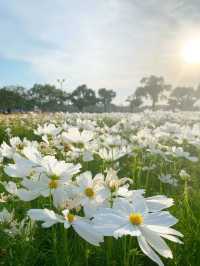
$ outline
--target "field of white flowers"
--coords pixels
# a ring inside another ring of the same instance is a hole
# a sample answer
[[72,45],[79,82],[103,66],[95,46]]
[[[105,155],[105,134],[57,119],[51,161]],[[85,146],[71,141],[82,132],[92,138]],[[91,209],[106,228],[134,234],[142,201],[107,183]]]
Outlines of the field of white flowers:
[[11,266],[62,266],[66,265],[77,266],[81,265],[96,266],[138,266],[155,265],[200,266],[200,260],[200,112],[148,112],[134,114],[31,114],[0,116],[0,265]]

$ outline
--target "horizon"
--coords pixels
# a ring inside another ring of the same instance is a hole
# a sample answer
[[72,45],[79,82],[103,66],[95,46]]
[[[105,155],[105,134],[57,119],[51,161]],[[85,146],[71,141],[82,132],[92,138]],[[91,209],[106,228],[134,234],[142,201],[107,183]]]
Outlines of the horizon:
[[87,0],[83,2],[79,0],[68,3],[63,0],[56,1],[46,0],[42,2],[21,0],[20,5],[14,0],[8,1],[3,0],[0,4],[0,27],[1,31],[0,70],[0,86],[7,85],[20,85],[30,88],[35,83],[49,83],[60,87],[56,80],[64,77],[66,81],[62,87],[70,88],[69,92],[84,83],[96,91],[100,88],[115,89],[117,96],[114,102],[118,104],[125,103],[126,98],[133,93],[142,77],[152,75],[161,76],[165,78],[166,83],[173,84],[173,87],[184,85],[196,87],[199,83],[199,76],[200,64],[192,64],[185,62],[181,53],[186,42],[195,38],[200,38],[199,26],[200,22],[199,12],[200,8],[197,0],[187,1],[169,1],[161,4],[159,0],[151,0],[146,3],[128,0],[112,0],[97,2]]

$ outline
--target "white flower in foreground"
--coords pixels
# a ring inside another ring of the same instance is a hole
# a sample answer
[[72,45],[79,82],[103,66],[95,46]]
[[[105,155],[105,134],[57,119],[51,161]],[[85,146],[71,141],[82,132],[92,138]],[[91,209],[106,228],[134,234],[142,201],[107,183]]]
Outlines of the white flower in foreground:
[[80,196],[80,202],[83,207],[85,212],[87,216],[91,216],[98,206],[102,205],[109,197],[109,190],[105,187],[104,182],[104,176],[101,174],[97,174],[93,179],[91,172],[87,171],[89,172],[85,172],[80,175],[76,177],[77,186],[77,192]]
[[2,157],[6,157],[7,158],[12,159],[14,154],[15,154],[16,149],[10,146],[5,142],[3,142],[0,147],[0,152]]
[[139,189],[137,190],[128,190],[128,196],[125,196],[125,198],[127,198],[130,203],[134,202],[140,198],[141,200],[145,200],[146,207],[148,208],[149,212],[157,212],[165,209],[170,207],[174,204],[174,200],[163,195],[158,195],[150,197],[144,198],[145,189]]
[[47,228],[57,223],[63,223],[65,228],[68,229],[71,225],[73,228],[79,236],[88,242],[93,245],[98,246],[103,240],[102,234],[96,231],[93,225],[90,220],[84,217],[82,217],[73,214],[68,210],[67,209],[62,211],[62,215],[56,215],[54,211],[46,209],[31,209],[28,211],[28,215],[32,220],[42,221],[42,227]]
[[35,173],[37,169],[36,166],[36,164],[18,154],[17,153],[14,157],[15,164],[8,164],[8,165],[4,167],[4,171],[7,175],[11,177],[24,178],[28,176],[30,176],[33,171],[33,169]]
[[3,142],[0,147],[0,154],[4,157],[8,158],[9,159],[13,159],[16,153],[20,151],[26,146],[35,145],[35,143],[30,142],[26,139],[24,137],[23,141],[18,137],[13,137],[9,139],[10,145],[6,144],[8,143]]
[[62,217],[63,216],[56,215],[54,211],[47,209],[30,209],[27,213],[30,218],[37,221],[42,221],[42,227],[46,228],[50,227],[55,224],[61,222],[63,222]]
[[177,219],[165,211],[161,211],[150,213],[144,199],[140,196],[135,198],[135,200],[131,203],[125,199],[118,199],[115,201],[112,209],[106,208],[99,211],[94,215],[94,219],[93,221],[96,228],[99,231],[105,236],[113,236],[117,238],[127,235],[133,236],[137,237],[138,243],[140,247],[144,254],[145,254],[160,266],[164,265],[160,259],[156,252],[162,256],[168,258],[173,258],[172,253],[170,249],[164,241],[163,238],[179,243],[182,243],[176,236],[182,237],[181,233],[170,227],[177,223]]
[[52,176],[54,180],[57,179],[61,179],[64,181],[68,181],[73,175],[78,173],[80,170],[81,166],[82,165],[78,164],[75,165],[71,163],[67,163],[64,161],[59,161],[53,156],[46,156],[42,159],[41,164],[41,165],[44,169],[44,173],[48,176],[52,178]]
[[15,163],[5,166],[4,171],[8,176],[22,178],[27,177],[34,174],[38,173],[42,170],[41,169],[40,163],[42,159],[41,155],[38,150],[35,147],[29,146],[23,148],[22,152],[26,157],[26,158],[17,153],[13,155],[13,159]]
[[13,181],[5,182],[6,181],[2,182],[3,185],[7,192],[10,192],[8,193],[16,195],[17,193],[17,188],[16,183],[12,182]]
[[36,147],[32,146],[26,146],[28,147],[24,147],[22,151],[22,152],[28,160],[29,160],[34,163],[39,165],[42,159],[42,155],[41,154]]
[[24,188],[18,189],[17,195],[21,198],[19,199],[26,201],[30,201],[40,196],[47,197],[52,195],[53,199],[53,203],[56,208],[64,204],[65,201],[68,197],[70,187],[69,184],[73,175],[79,172],[80,168],[79,164],[75,165],[71,163],[66,163],[63,161],[58,161],[55,157],[51,156],[47,156],[42,159],[41,165],[42,170],[39,177],[36,179],[32,179],[24,178],[21,184]]
[[169,198],[163,195],[158,195],[154,196],[145,198],[145,201],[150,212],[154,212],[163,210],[164,209],[168,208],[172,206],[174,202],[172,198]]

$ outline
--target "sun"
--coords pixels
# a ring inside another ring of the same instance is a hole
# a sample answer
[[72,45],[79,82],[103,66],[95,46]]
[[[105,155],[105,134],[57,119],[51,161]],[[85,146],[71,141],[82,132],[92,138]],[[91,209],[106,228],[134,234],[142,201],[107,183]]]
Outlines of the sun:
[[189,64],[200,64],[200,39],[193,40],[187,41],[184,45],[181,52],[181,55],[185,62]]

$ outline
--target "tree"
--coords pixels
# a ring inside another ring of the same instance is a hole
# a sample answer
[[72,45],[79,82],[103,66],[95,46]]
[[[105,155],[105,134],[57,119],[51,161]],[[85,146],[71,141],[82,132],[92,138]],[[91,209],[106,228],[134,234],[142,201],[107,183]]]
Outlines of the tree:
[[66,111],[66,103],[69,97],[69,95],[64,91],[56,88],[55,86],[47,84],[43,85],[39,84],[36,84],[30,89],[29,94],[29,100],[31,101],[32,105],[39,107],[42,111]]
[[195,91],[194,89],[194,94],[196,98],[196,100],[200,99],[200,83]]
[[10,87],[4,87],[0,89],[0,107],[2,111],[10,111],[18,109],[18,110],[22,110],[25,104],[25,98],[16,91],[12,89],[11,91]]
[[142,99],[139,97],[135,97],[137,96],[133,95],[129,97],[128,98],[126,101],[129,102],[130,110],[132,112],[136,111],[134,110],[140,107],[142,103]]
[[9,87],[5,87],[9,90],[15,92],[24,97],[26,97],[27,93],[26,87],[25,89],[23,86],[7,86]]
[[108,90],[104,88],[102,88],[98,90],[99,100],[99,101],[103,103],[104,107],[104,112],[106,112],[110,111],[110,106],[113,99],[114,98],[116,97],[116,92],[112,90]]
[[136,89],[135,94],[136,97],[140,97],[140,98],[144,97],[146,98],[149,96],[151,98],[152,102],[152,108],[155,109],[155,106],[158,101],[159,97],[164,91],[169,90],[171,89],[171,85],[166,85],[163,77],[157,77],[153,75],[150,75],[152,76],[142,78],[142,79],[140,82],[142,86],[140,86]]
[[193,105],[196,99],[196,91],[191,87],[176,87],[172,92],[169,99],[169,103],[172,108],[178,107],[179,108],[185,110],[194,108],[193,107]]
[[73,104],[77,107],[80,112],[82,112],[84,108],[85,107],[89,106],[93,106],[99,101],[97,100],[95,92],[91,89],[87,88],[87,86],[86,85],[82,85],[78,87],[71,93],[71,94],[69,98]]

